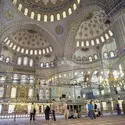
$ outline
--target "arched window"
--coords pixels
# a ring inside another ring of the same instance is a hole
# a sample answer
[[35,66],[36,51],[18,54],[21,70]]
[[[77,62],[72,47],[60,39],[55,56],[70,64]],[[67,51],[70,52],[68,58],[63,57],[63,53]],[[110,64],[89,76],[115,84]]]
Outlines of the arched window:
[[80,42],[78,40],[76,43],[76,47],[79,47],[80,46]]
[[14,86],[11,90],[11,96],[9,97],[13,98],[16,98],[16,92],[17,90]]
[[0,61],[3,61],[4,60],[4,56],[2,54],[0,57]]
[[27,48],[25,52],[27,55],[29,52],[29,50]]
[[33,50],[30,50],[30,55],[33,55]]
[[6,44],[9,45],[10,44],[10,40],[8,40]]
[[23,64],[23,65],[27,66],[25,65],[28,65],[28,57],[24,57]]
[[37,50],[34,50],[34,54],[37,55]]
[[33,64],[33,59],[30,59],[29,63],[29,67],[30,65],[32,68]]
[[17,47],[17,51],[19,52],[20,51],[20,47]]
[[104,56],[103,54],[104,58],[108,58],[108,53],[106,52],[104,52]]
[[86,46],[89,46],[89,41],[86,41]]
[[77,7],[76,8],[76,4],[75,5],[74,3],[73,8],[75,11]]
[[10,62],[10,58],[8,56],[5,60],[6,63],[9,63]]
[[24,53],[24,48],[22,48],[21,51],[21,53]]
[[16,49],[16,45],[14,45],[13,48],[14,51]]
[[43,49],[43,54],[45,54],[45,49]]
[[64,10],[62,16],[63,14],[63,18],[66,18],[66,12]]
[[24,14],[25,15],[27,16],[28,14],[28,9],[26,8],[25,7]]
[[51,67],[54,67],[54,62],[52,62],[54,61],[50,62]]
[[22,62],[22,58],[20,57],[18,57],[17,64],[20,65],[21,65]]
[[92,62],[92,57],[90,56],[89,58],[89,62]]
[[105,40],[103,36],[101,36],[101,41],[104,42],[105,42]]
[[47,15],[44,15],[44,22],[47,22]]
[[7,36],[4,40],[5,44],[7,42],[8,38]]
[[22,9],[22,4],[19,4],[18,9],[20,12]]
[[115,55],[113,51],[110,52],[110,57],[114,57]]
[[53,22],[54,20],[54,15],[51,15],[50,17],[50,21]]
[[39,49],[39,55],[43,54],[42,53],[41,49],[40,51]]
[[44,62],[40,63],[40,67],[44,67],[44,63],[42,63]]
[[47,68],[48,66],[49,68],[49,63],[48,62],[45,64]]
[[60,20],[60,14],[58,12],[57,16],[57,20]]
[[41,19],[41,14],[37,14],[37,20],[40,21]]
[[49,49],[47,48],[46,47],[46,52],[49,53]]
[[91,40],[91,45],[94,46],[95,45],[94,40]]
[[108,31],[110,36],[113,36],[113,34],[111,30]]
[[31,12],[31,17],[30,15],[31,19],[34,19],[35,13],[33,12]]
[[80,0],[77,0],[78,4],[80,3]]
[[100,44],[100,42],[98,38],[96,40],[97,45],[98,44]]
[[13,0],[13,4],[16,5],[17,1],[18,0]]
[[81,42],[81,47],[84,47],[84,41]]
[[94,55],[94,59],[97,60],[98,59],[98,55]]
[[107,34],[105,34],[106,39],[109,39],[109,35]]
[[52,48],[53,47],[49,47],[51,53],[53,51]]
[[73,13],[72,12],[71,8],[68,9],[69,15]]

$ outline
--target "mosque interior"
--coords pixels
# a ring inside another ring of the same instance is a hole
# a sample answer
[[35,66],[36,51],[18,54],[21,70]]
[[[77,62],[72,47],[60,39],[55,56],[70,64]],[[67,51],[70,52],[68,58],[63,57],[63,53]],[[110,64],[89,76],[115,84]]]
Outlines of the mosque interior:
[[67,101],[71,110],[79,109],[83,113],[87,112],[86,105],[91,99],[97,103],[104,112],[115,112],[115,103],[118,101],[122,110],[122,102],[125,98],[125,24],[125,0],[1,0],[0,3],[0,75],[0,118],[12,118],[15,111],[18,113],[17,117],[29,117],[29,112],[31,108],[31,103],[34,102],[37,107],[37,115],[39,116],[43,115],[45,107],[47,103],[51,104],[51,100],[54,99],[60,104],[58,108],[58,113],[63,112],[60,108],[61,102]]

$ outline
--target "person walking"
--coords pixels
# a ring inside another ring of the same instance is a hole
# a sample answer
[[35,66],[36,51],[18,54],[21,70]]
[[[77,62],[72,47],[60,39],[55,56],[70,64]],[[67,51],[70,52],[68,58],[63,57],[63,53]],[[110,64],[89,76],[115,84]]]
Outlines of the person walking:
[[90,119],[94,119],[94,113],[93,109],[94,111],[92,101],[91,99],[90,104],[88,104],[88,108],[89,114]]
[[56,117],[55,114],[57,107],[57,105],[55,99],[53,99],[52,102],[53,103],[51,107],[52,107],[52,112],[53,120],[56,121]]
[[45,111],[45,118],[46,122],[48,122],[50,118],[50,109],[49,105],[47,105]]
[[34,103],[32,103],[30,113],[30,123],[32,120],[35,121],[35,115],[36,111]]

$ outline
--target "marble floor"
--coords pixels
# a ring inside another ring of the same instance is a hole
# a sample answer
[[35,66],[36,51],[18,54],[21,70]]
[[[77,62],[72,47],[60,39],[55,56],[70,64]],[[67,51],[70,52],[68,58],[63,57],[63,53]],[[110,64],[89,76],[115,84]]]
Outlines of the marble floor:
[[16,121],[15,121],[12,119],[0,119],[0,125],[125,125],[125,116],[107,116],[103,117],[97,118],[93,120],[90,120],[90,119],[86,117],[87,118],[77,119],[71,119],[67,120],[61,119],[57,119],[57,121],[56,122],[52,121],[49,122],[51,123],[46,123],[45,120],[39,118],[34,122],[32,122],[30,123],[29,119],[16,119]]

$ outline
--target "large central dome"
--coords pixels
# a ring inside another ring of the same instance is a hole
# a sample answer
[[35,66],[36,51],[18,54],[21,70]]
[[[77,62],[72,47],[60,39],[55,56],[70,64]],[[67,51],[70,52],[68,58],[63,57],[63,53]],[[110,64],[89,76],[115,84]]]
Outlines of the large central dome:
[[24,13],[24,15],[28,16],[33,19],[35,19],[39,21],[43,20],[45,22],[50,21],[52,22],[56,20],[61,20],[59,19],[65,18],[69,15],[72,14],[72,13],[78,6],[80,2],[80,0],[13,0],[13,4],[17,6],[18,10]]

